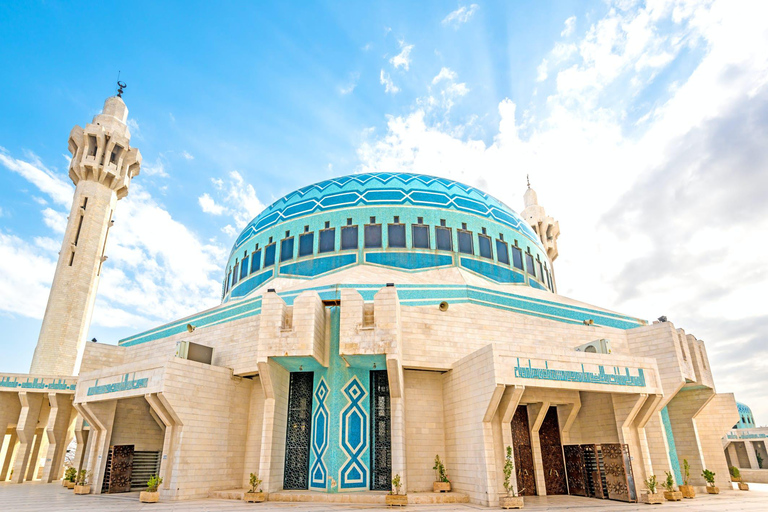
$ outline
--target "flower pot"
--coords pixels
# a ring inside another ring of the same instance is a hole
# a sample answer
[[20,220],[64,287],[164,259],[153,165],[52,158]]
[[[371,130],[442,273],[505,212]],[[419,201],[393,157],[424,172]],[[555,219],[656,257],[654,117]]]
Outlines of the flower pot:
[[680,493],[682,493],[682,497],[687,499],[691,499],[695,497],[695,491],[693,486],[689,485],[683,485],[679,486]]
[[750,490],[749,489],[749,485],[748,484],[743,482],[739,482],[738,485],[739,490],[746,491]]
[[433,492],[437,493],[438,492],[450,492],[451,490],[451,486],[450,482],[433,482]]
[[157,503],[159,500],[159,492],[157,491],[152,492],[146,491],[142,491],[140,494],[140,502],[145,503]]
[[393,494],[386,494],[385,497],[385,504],[388,506],[406,506],[408,502],[407,495]]
[[664,495],[661,493],[646,493],[640,496],[643,503],[654,505],[652,504],[663,504],[664,500]]
[[74,485],[74,494],[78,495],[89,494],[90,494],[90,484],[86,484],[88,485]]
[[62,479],[62,485],[63,487],[67,487],[67,484],[69,481],[65,479]]
[[719,492],[720,492],[718,487],[714,486],[707,485],[706,489],[708,494],[719,494]]
[[664,491],[663,496],[664,494],[664,498],[668,501],[681,501],[682,499],[682,492],[678,491]]
[[75,482],[73,481],[66,481],[65,484],[66,488],[69,489],[73,489],[75,486]]
[[263,502],[267,501],[267,493],[261,492],[246,492],[243,497],[243,501],[250,503],[256,503]]
[[513,496],[505,495],[500,497],[499,501],[501,509],[522,509],[524,506],[524,501],[522,496]]

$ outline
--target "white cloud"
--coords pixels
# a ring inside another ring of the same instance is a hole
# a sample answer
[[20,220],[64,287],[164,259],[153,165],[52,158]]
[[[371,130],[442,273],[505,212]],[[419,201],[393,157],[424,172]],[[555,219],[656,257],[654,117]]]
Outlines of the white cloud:
[[352,93],[356,87],[360,76],[359,72],[350,73],[349,80],[346,85],[340,87],[339,90],[340,94],[345,95]]
[[163,156],[159,155],[153,163],[144,162],[141,167],[141,173],[147,176],[168,177],[165,167]]
[[215,215],[222,215],[225,211],[224,206],[216,204],[212,197],[207,193],[205,193],[197,199],[204,213],[209,213]]
[[429,88],[429,95],[425,98],[417,100],[424,108],[430,111],[437,107],[442,108],[444,116],[448,114],[457,99],[467,94],[469,90],[465,83],[456,83],[458,76],[456,72],[446,67],[442,67],[440,71],[431,81],[432,87]]
[[365,52],[369,51],[372,47],[372,45],[369,41],[369,43],[367,43],[362,47],[361,48],[362,51]]
[[143,138],[139,123],[136,119],[131,117],[126,123],[129,129],[132,139],[144,140]]
[[541,82],[547,79],[548,75],[547,67],[549,62],[545,58],[537,68],[537,76],[536,81]]
[[446,67],[442,67],[439,73],[433,78],[432,82],[433,86],[443,80],[454,81],[457,77],[456,73],[450,69]]
[[[752,5],[722,2],[660,3],[611,11],[596,22],[576,45],[555,46],[548,73],[557,75],[557,90],[547,99],[545,110],[529,120],[510,99],[499,102],[499,124],[490,142],[461,136],[464,127],[429,117],[434,103],[417,103],[410,114],[389,117],[385,134],[371,133],[358,150],[361,171],[409,171],[448,176],[490,191],[519,211],[528,172],[541,202],[561,224],[560,253],[555,269],[561,294],[651,320],[664,313],[678,326],[706,341],[719,391],[739,391],[738,397],[768,418],[768,406],[763,399],[768,367],[768,318],[761,298],[768,286],[764,256],[768,243],[762,233],[768,233],[768,173],[768,148],[759,137],[768,127],[768,27]],[[653,82],[659,71],[669,66],[685,45],[700,59],[694,71],[661,94],[656,104],[633,103],[636,93]],[[631,130],[632,116],[644,120],[642,131]],[[744,384],[743,375],[759,376]],[[566,63],[554,54],[575,59]]]
[[404,68],[405,71],[408,71],[411,62],[410,53],[413,49],[415,45],[410,45],[406,44],[404,40],[400,40],[399,45],[402,51],[397,55],[391,58],[389,61],[395,69]]
[[66,227],[68,221],[66,213],[54,210],[48,207],[42,210],[44,224],[54,231],[54,233],[62,235],[65,233]]
[[184,152],[183,150],[181,154],[182,158],[183,158],[187,160],[193,160],[194,158],[194,156],[185,150]]
[[457,28],[461,25],[468,22],[480,6],[476,4],[471,4],[468,8],[463,6],[447,15],[441,22],[444,25],[451,25],[455,28]]
[[393,82],[389,74],[382,69],[380,73],[380,83],[385,86],[385,93],[397,94],[400,90]]
[[576,16],[572,16],[565,20],[563,31],[562,29],[561,36],[563,37],[567,37],[573,34],[574,30],[575,30]]
[[10,156],[4,148],[0,147],[0,164],[12,171],[17,173],[34,185],[42,192],[48,195],[56,203],[67,208],[71,205],[74,189],[73,185],[53,171],[44,166],[40,160],[34,153],[28,152],[26,154],[28,160],[17,159]]
[[46,306],[50,283],[55,270],[56,251],[44,250],[37,246],[26,242],[17,236],[11,234],[0,232],[0,311],[38,319],[42,317]]

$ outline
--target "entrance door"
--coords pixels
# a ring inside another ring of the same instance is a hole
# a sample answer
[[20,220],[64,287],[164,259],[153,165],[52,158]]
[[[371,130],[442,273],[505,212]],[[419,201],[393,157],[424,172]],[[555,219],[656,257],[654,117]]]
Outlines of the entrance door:
[[631,466],[629,462],[629,454],[627,445],[623,445],[618,443],[612,443],[608,444],[602,444],[600,447],[603,455],[609,499],[632,502],[630,501],[636,501],[633,484],[630,490],[630,478],[634,484],[631,472]]
[[548,495],[568,494],[562,446],[560,438],[559,426],[556,407],[552,405],[549,409],[543,421],[539,432],[546,490]]
[[581,446],[577,445],[567,445],[563,447],[564,452],[568,484],[569,494],[583,496],[587,496],[585,468],[585,464],[583,452]]
[[372,448],[370,452],[371,481],[370,490],[391,490],[391,424],[390,397],[387,370],[381,370],[370,371],[370,387],[371,399],[370,404]]
[[605,477],[602,470],[604,466],[602,463],[602,457],[596,445],[591,444],[589,445],[581,445],[582,453],[584,459],[587,482],[586,488],[587,496],[603,499],[607,498],[607,491],[605,481]]
[[130,492],[131,488],[131,481],[133,465],[134,449],[134,445],[118,445],[113,447],[110,465],[108,493]]
[[310,452],[312,399],[314,372],[291,372],[290,377],[285,456],[285,464],[283,488],[287,490],[308,490],[308,484]]
[[521,495],[536,495],[536,488],[529,426],[527,410],[527,406],[519,405],[516,410],[511,423],[518,490]]

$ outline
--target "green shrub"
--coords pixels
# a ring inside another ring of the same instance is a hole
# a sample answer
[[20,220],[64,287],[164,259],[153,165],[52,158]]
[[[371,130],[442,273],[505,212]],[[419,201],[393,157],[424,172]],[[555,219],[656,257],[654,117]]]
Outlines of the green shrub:
[[684,484],[682,484],[687,486],[690,478],[690,466],[687,460],[688,459],[683,459],[683,476]]
[[391,493],[389,494],[400,494],[400,490],[402,485],[401,478],[400,474],[395,474],[395,475],[392,480],[392,486],[393,490],[389,492]]
[[445,467],[439,456],[440,455],[436,455],[435,460],[435,464],[433,468],[436,473],[436,481],[441,482],[449,483],[449,480],[446,471]]
[[665,489],[669,492],[673,492],[675,489],[675,484],[673,476],[671,472],[665,472],[666,476],[666,478],[663,484]]
[[715,479],[715,473],[707,469],[704,469],[702,473],[702,477],[706,480],[707,484],[714,487]]
[[77,470],[73,467],[70,467],[65,470],[64,480],[71,482],[75,482],[77,474]]
[[157,492],[159,485],[161,485],[163,481],[163,479],[158,477],[157,475],[152,475],[148,481],[147,484],[147,492]]
[[252,493],[257,493],[256,488],[259,487],[258,493],[263,491],[260,487],[262,480],[258,478],[258,475],[254,473],[250,473],[250,479],[249,481],[251,488],[249,492]]
[[729,472],[732,479],[732,480],[736,481],[740,480],[740,469],[735,466],[730,466],[729,468]]
[[656,476],[652,474],[645,480],[645,484],[647,488],[651,494],[656,494],[657,487],[658,485],[657,478]]

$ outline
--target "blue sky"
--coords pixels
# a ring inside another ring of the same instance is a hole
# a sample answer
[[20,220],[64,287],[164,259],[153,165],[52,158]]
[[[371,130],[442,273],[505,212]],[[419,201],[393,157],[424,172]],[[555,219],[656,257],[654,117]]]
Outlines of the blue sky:
[[26,371],[36,341],[68,207],[67,136],[74,124],[85,125],[114,91],[118,70],[125,83],[134,145],[141,150],[145,162],[128,198],[119,203],[90,336],[108,342],[216,304],[225,258],[237,233],[261,208],[291,190],[326,177],[369,170],[412,171],[452,177],[486,189],[519,211],[527,173],[549,213],[561,221],[560,257],[555,264],[561,294],[650,320],[664,313],[678,326],[706,341],[720,391],[733,391],[756,410],[759,424],[768,422],[768,406],[758,406],[766,380],[768,316],[760,305],[768,279],[764,258],[768,186],[764,137],[768,119],[766,12],[762,3],[713,0],[477,2],[275,2],[241,3],[151,2],[117,3],[11,2],[0,4],[0,319],[4,371]]

